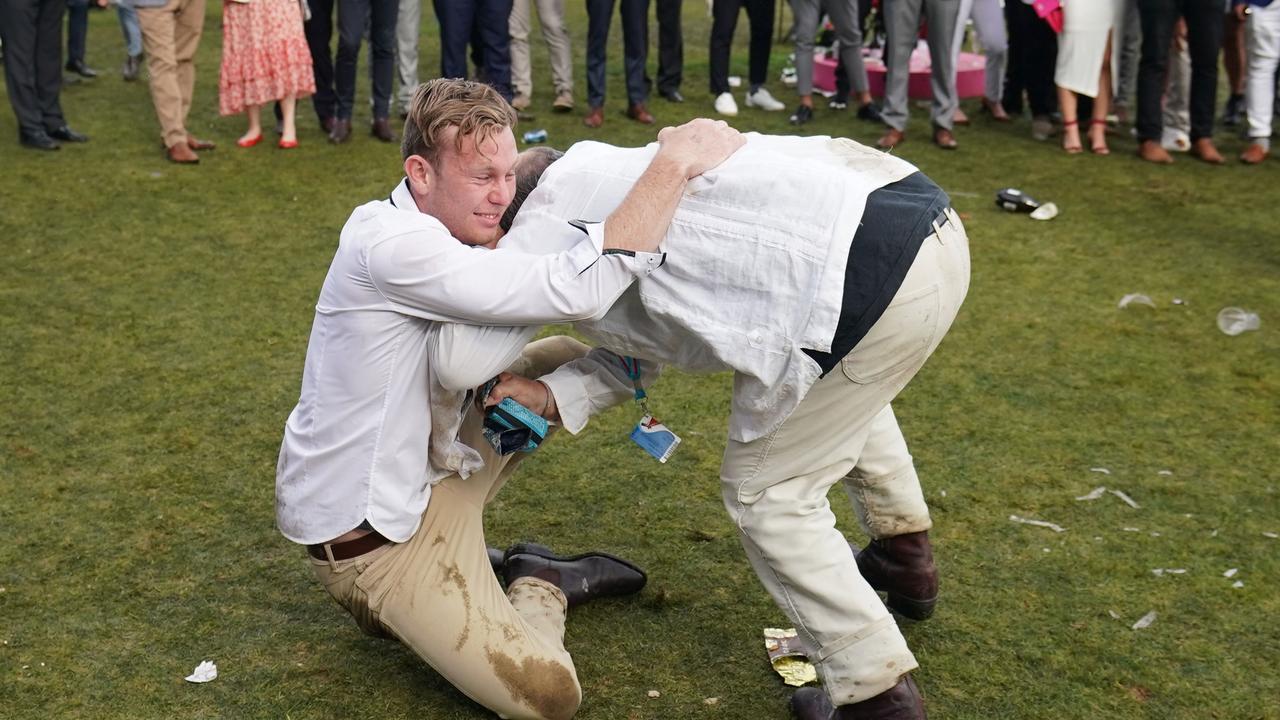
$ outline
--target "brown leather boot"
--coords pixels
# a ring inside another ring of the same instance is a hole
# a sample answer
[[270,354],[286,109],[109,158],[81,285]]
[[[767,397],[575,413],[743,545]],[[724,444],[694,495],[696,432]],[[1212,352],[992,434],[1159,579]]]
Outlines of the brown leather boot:
[[793,695],[790,705],[794,716],[799,720],[927,720],[922,697],[910,675],[904,675],[895,686],[878,695],[863,701],[835,708],[823,690],[811,687],[802,688]]
[[592,107],[584,118],[583,123],[586,127],[593,128],[600,128],[604,121],[603,107]]
[[931,616],[936,604],[938,592],[938,578],[927,530],[874,540],[861,552],[852,545],[860,573],[874,589],[888,593],[887,604],[892,611],[914,620],[924,620]]
[[893,148],[905,141],[905,132],[889,127],[886,131],[876,142],[876,146],[881,149],[888,150]]
[[180,142],[166,149],[166,155],[170,161],[179,164],[197,164],[199,161],[199,157],[189,146],[186,142]]
[[626,113],[628,117],[642,124],[652,124],[656,121],[653,116],[647,109],[644,103],[637,103],[629,106]]
[[1225,162],[1224,158],[1216,148],[1211,138],[1205,137],[1197,139],[1193,143],[1190,153],[1194,156],[1209,164],[1220,165]]
[[1172,164],[1174,161],[1172,156],[1161,145],[1159,141],[1153,140],[1146,140],[1141,142],[1138,151],[1138,156],[1147,161],[1158,164]]
[[1257,164],[1265,160],[1270,151],[1257,143],[1250,143],[1240,155],[1241,162],[1248,164]]

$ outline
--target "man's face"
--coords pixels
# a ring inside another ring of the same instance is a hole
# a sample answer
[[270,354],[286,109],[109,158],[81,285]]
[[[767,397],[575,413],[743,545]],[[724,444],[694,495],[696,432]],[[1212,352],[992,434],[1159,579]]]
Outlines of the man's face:
[[453,135],[457,129],[450,129],[443,140],[437,168],[428,164],[426,170],[432,179],[428,191],[416,199],[419,209],[438,219],[461,243],[492,248],[502,235],[498,222],[513,198],[516,181],[514,167],[518,156],[513,132],[507,127],[477,146],[473,137],[463,137],[460,150],[455,150]]

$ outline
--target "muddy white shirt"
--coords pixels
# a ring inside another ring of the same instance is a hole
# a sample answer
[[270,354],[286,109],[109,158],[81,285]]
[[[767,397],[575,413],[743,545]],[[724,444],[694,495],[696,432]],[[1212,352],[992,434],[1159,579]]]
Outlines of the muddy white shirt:
[[607,308],[634,280],[662,264],[660,254],[602,254],[603,227],[591,224],[555,254],[532,254],[512,249],[489,250],[460,244],[437,219],[419,211],[404,180],[387,199],[357,207],[342,230],[338,248],[321,290],[306,355],[300,399],[287,421],[277,468],[277,524],[284,535],[295,542],[313,544],[331,540],[367,521],[378,531],[397,543],[411,538],[429,501],[430,485],[451,473],[468,474],[480,466],[480,455],[457,441],[466,391],[443,389],[429,360],[428,349],[441,328],[453,323],[534,325],[583,319]]

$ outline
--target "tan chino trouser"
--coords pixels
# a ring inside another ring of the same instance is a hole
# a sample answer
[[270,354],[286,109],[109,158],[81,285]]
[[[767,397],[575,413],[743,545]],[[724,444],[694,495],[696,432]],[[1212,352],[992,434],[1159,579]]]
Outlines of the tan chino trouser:
[[930,529],[931,522],[916,473],[890,404],[930,356],[952,323],[970,284],[967,237],[954,210],[946,210],[946,221],[935,225],[889,307],[855,349],[809,390],[801,404],[774,433],[748,443],[728,442],[722,466],[722,495],[749,558],[761,581],[810,647],[828,693],[836,706],[868,699],[890,688],[917,663],[885,605],[861,575],[845,537],[837,528],[826,494],[835,483],[843,481],[862,527],[873,539]]
[[187,141],[186,123],[192,102],[195,72],[193,61],[200,42],[205,11],[206,0],[169,0],[165,5],[158,7],[138,7],[136,10],[147,57],[152,99],[161,128],[164,145],[167,149]]
[[[434,486],[421,526],[408,542],[388,545],[346,562],[309,559],[317,576],[337,602],[348,610],[366,633],[397,638],[461,691],[503,718],[556,720],[573,717],[581,701],[581,691],[573,661],[564,647],[566,598],[560,589],[537,578],[519,578],[504,592],[488,561],[482,523],[482,513],[526,453],[498,457],[481,435],[481,415],[469,410],[460,434],[463,441],[480,452],[485,462],[484,468],[464,479],[454,474]],[[535,378],[587,353],[588,348],[570,337],[553,337],[531,343],[511,371]]]

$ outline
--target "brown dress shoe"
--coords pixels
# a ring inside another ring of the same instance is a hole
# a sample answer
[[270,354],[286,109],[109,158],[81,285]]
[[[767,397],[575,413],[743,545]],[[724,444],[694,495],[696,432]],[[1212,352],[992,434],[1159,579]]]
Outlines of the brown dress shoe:
[[1239,157],[1242,162],[1248,164],[1257,164],[1265,160],[1270,151],[1257,143],[1250,143]]
[[383,142],[393,142],[395,138],[389,123],[389,118],[375,118],[372,123],[371,128],[371,133],[374,137]]
[[835,708],[824,691],[818,688],[806,687],[797,690],[793,696],[790,704],[793,715],[799,720],[926,720],[923,700],[916,685],[909,675],[904,675],[895,686],[880,694],[863,701]]
[[186,141],[187,146],[192,150],[197,151],[201,151],[212,150],[216,148],[216,144],[211,141],[200,139],[188,134]]
[[332,130],[336,119],[331,116],[320,119],[320,127],[327,136]]
[[916,620],[924,620],[931,616],[936,605],[938,592],[938,576],[926,530],[874,540],[862,551],[854,550],[859,571],[871,587],[888,594],[887,603],[890,609],[905,617]]
[[344,119],[334,118],[333,125],[329,135],[329,142],[336,144],[340,144],[345,142],[351,137],[351,123],[350,119]]
[[958,143],[952,131],[948,129],[939,127],[934,130],[933,141],[939,148],[947,150],[953,150],[957,148]]
[[627,110],[627,116],[636,121],[643,124],[652,124],[656,121],[653,116],[647,109],[643,103],[637,103],[629,106]]
[[1161,146],[1160,142],[1153,140],[1145,140],[1140,143],[1138,151],[1139,157],[1146,161],[1158,164],[1172,164],[1174,161],[1172,156]]
[[166,154],[169,160],[175,163],[182,164],[195,164],[199,162],[199,157],[194,150],[190,147],[188,143],[180,142],[166,149]]
[[600,128],[604,121],[603,107],[592,107],[583,120],[583,124],[590,128]]
[[882,149],[888,150],[893,148],[905,141],[905,135],[902,131],[892,128],[888,128],[885,133],[876,141],[876,146]]
[[1207,137],[1203,137],[1193,141],[1190,153],[1194,156],[1209,164],[1220,165],[1226,161],[1214,145],[1212,139]]

